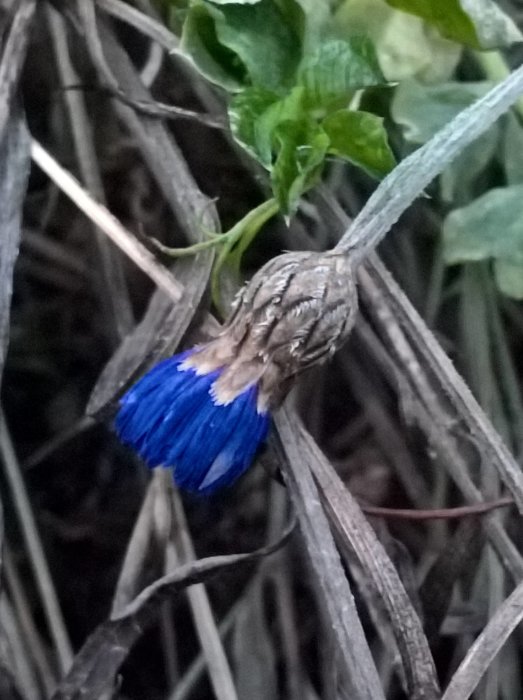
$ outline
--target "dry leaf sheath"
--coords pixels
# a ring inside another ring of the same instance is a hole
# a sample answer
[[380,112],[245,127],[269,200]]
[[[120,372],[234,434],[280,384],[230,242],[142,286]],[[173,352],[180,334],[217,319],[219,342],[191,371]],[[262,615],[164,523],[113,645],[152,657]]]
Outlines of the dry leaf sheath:
[[346,339],[353,325],[357,309],[357,297],[350,257],[346,253],[332,252],[323,253],[300,252],[281,255],[268,262],[239,293],[232,313],[218,336],[207,343],[162,361],[154,367],[123,396],[116,420],[116,429],[122,441],[134,448],[150,467],[162,465],[173,469],[175,482],[181,487],[194,492],[209,493],[232,482],[249,467],[261,443],[265,440],[270,424],[270,411],[280,403],[296,378],[303,370],[330,357]]

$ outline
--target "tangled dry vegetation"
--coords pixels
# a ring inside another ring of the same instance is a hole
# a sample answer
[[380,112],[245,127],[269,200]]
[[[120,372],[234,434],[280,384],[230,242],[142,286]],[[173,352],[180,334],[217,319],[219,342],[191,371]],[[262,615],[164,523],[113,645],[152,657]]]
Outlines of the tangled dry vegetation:
[[[522,697],[520,620],[523,616],[523,556],[520,551],[523,480],[517,459],[523,443],[519,363],[523,329],[520,304],[498,300],[483,266],[472,266],[467,278],[472,308],[460,308],[467,342],[461,343],[456,294],[442,295],[434,244],[440,213],[430,198],[419,197],[376,254],[371,254],[359,271],[361,313],[349,344],[327,365],[308,373],[276,417],[272,440],[254,468],[235,487],[203,500],[180,495],[162,470],[151,473],[117,442],[110,428],[119,390],[158,358],[216,329],[208,288],[213,251],[169,261],[147,246],[149,236],[178,247],[201,240],[206,230],[226,229],[264,198],[267,183],[229,138],[221,95],[171,52],[179,44],[147,2],[14,0],[1,3],[3,50],[0,71],[1,358],[4,363],[0,430],[1,492],[4,516],[0,634],[0,698],[10,700],[133,698],[137,700],[208,698],[251,700],[364,699],[460,700]],[[334,166],[323,185],[310,196],[289,227],[277,219],[260,235],[243,262],[246,275],[281,250],[324,250],[334,245],[370,195],[371,181]],[[488,411],[490,399],[507,406],[510,427],[500,436],[447,356],[451,355]],[[442,167],[435,167],[397,204],[396,218]],[[481,364],[485,342],[492,344],[493,365]],[[197,115],[162,108],[155,101],[179,107]]]

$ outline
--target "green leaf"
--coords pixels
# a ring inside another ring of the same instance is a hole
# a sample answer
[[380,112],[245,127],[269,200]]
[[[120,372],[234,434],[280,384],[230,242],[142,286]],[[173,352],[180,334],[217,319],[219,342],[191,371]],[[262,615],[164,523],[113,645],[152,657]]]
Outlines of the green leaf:
[[423,85],[414,80],[403,81],[396,89],[391,107],[391,115],[395,122],[403,127],[404,137],[410,142],[420,144],[426,142],[438,131],[449,122],[460,112],[477,99],[485,94],[493,86],[487,81],[469,83],[453,82],[431,86]]
[[305,97],[307,105],[312,108],[326,109],[335,109],[347,105],[354,91],[366,87],[385,84],[385,79],[380,69],[372,43],[366,37],[353,37],[346,41],[332,40],[325,42],[303,60],[298,72],[298,83],[305,88]]
[[437,28],[443,36],[463,44],[479,49],[497,48],[507,46],[522,39],[521,33],[513,22],[497,5],[493,0],[385,0],[389,5],[420,17]]
[[280,123],[287,122],[296,122],[306,117],[306,112],[304,102],[304,88],[299,86],[293,89],[286,97],[275,102],[267,108],[254,125],[255,139],[255,148],[261,163],[266,167],[270,168],[273,158],[273,152],[275,145],[275,132]]
[[388,173],[395,165],[395,159],[388,143],[387,135],[382,118],[370,113],[359,111],[340,110],[323,119],[322,126],[330,141],[328,153],[344,158],[361,167],[374,176],[381,177]]
[[273,191],[283,213],[289,216],[296,211],[301,195],[315,184],[320,178],[329,142],[329,138],[321,128],[311,119],[304,118],[299,121],[289,121],[280,123],[275,131],[275,138],[277,145],[278,155],[271,172],[271,180]]
[[221,44],[236,54],[245,66],[252,84],[280,92],[293,83],[296,71],[301,55],[301,49],[298,37],[293,28],[286,22],[276,3],[271,0],[262,0],[251,6],[232,4],[222,5],[215,15],[216,33]]
[[348,36],[363,35],[367,36],[373,41],[380,67],[388,81],[395,82],[415,77],[424,82],[442,82],[450,78],[463,51],[461,46],[444,38],[435,30],[418,17],[394,9],[381,0],[343,0],[335,15],[334,22],[339,36],[344,38]]
[[300,120],[306,115],[303,98],[304,88],[296,87],[285,97],[281,99],[274,93],[263,88],[252,87],[247,89],[233,98],[230,105],[229,112],[231,128],[236,139],[243,146],[263,165],[269,170],[272,166],[275,143],[274,134],[278,125],[283,122]]
[[455,210],[448,215],[443,226],[443,249],[446,262],[450,264],[464,262],[485,260],[493,258],[496,262],[495,267],[496,280],[500,289],[506,293],[519,297],[518,289],[522,286],[517,277],[517,268],[523,268],[523,185],[513,185],[508,187],[492,189],[465,207]]
[[228,112],[231,131],[236,141],[241,145],[254,157],[267,167],[271,165],[271,136],[270,131],[264,139],[268,144],[268,154],[267,148],[259,145],[260,118],[268,109],[272,105],[281,101],[275,93],[259,87],[251,87],[234,96],[230,102]]
[[[464,109],[490,89],[491,83],[485,81],[472,83],[451,82],[439,85],[429,86],[423,85],[414,80],[408,80],[400,84],[396,89],[391,107],[391,117],[402,127],[405,138],[409,141],[417,144],[424,143]],[[467,147],[442,174],[440,181],[442,199],[460,203],[469,199],[474,195],[473,187],[480,175],[494,156],[498,146],[499,134],[499,125],[495,124],[479,138]]]
[[181,50],[191,58],[202,75],[212,82],[231,92],[239,91],[247,81],[247,74],[245,66],[239,60],[236,54],[220,43],[216,33],[215,18],[208,6],[201,2],[194,2],[189,9],[183,27],[180,46]]
[[214,5],[226,5],[230,4],[247,5],[253,5],[258,3],[262,0],[212,0]]
[[293,83],[301,55],[301,49],[298,36],[292,25],[286,22],[276,3],[272,0],[259,0],[255,3],[207,2],[203,0],[193,0],[183,27],[181,49],[189,54],[202,74],[210,80],[230,91],[236,91],[251,84],[282,92]]
[[294,26],[299,29],[302,46],[303,55],[307,55],[311,53],[325,40],[325,36],[329,33],[332,18],[329,0],[283,0],[280,5],[285,5],[290,11],[293,5],[296,8],[294,12],[291,11],[290,15]]
[[499,259],[494,261],[494,272],[496,283],[500,291],[508,296],[519,300],[523,300],[523,262],[519,263],[504,259]]
[[508,187],[492,189],[466,206],[453,211],[446,217],[443,228],[444,254],[446,262],[451,264],[468,261],[476,261],[492,258],[511,258],[523,263],[523,185],[513,185]]
[[505,171],[506,178],[509,185],[523,183],[523,129],[515,115],[509,112],[505,115],[506,123],[506,127],[504,131],[502,160]]
[[498,123],[493,126],[463,150],[450,166],[443,171],[440,177],[440,186],[441,196],[444,201],[460,204],[469,201],[477,194],[478,180],[481,174],[485,172],[488,166],[494,158],[498,149],[500,131]]

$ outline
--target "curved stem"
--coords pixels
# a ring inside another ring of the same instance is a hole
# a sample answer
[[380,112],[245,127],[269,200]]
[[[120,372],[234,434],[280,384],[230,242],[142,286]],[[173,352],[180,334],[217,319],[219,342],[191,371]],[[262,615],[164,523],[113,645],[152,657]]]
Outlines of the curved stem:
[[199,242],[189,246],[178,248],[169,247],[163,244],[155,238],[147,238],[148,242],[153,245],[156,250],[167,256],[175,258],[182,257],[188,257],[217,246],[225,242],[232,230],[231,231],[221,234],[210,233],[211,237],[204,241]]
[[275,198],[271,198],[252,210],[242,219],[226,234],[228,238],[218,256],[214,266],[211,281],[211,288],[213,301],[218,308],[220,307],[220,294],[219,275],[220,271],[235,245],[237,244],[237,258],[236,262],[238,267],[242,255],[266,222],[279,211],[279,205]]
[[269,218],[278,212],[279,206],[273,197],[250,211],[228,231],[221,234],[217,234],[213,232],[208,233],[209,238],[192,245],[180,248],[168,247],[153,237],[147,240],[161,253],[174,258],[190,256],[209,249],[223,245],[224,247],[218,258],[222,262],[236,244],[240,242],[242,254],[244,252],[259,230]]

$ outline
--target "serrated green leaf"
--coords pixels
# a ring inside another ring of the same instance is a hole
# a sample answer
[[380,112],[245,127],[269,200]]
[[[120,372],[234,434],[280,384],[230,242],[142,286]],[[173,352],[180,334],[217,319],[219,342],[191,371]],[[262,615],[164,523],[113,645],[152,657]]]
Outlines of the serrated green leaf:
[[317,123],[310,119],[303,118],[299,121],[288,121],[279,124],[275,131],[275,139],[277,146],[278,155],[271,172],[271,181],[274,194],[279,204],[283,214],[290,215],[295,212],[301,195],[315,184],[320,178],[329,142],[329,138]]
[[479,49],[497,48],[509,45],[522,39],[521,33],[511,19],[491,0],[385,0],[389,5],[420,17],[437,28],[443,36],[463,44]]
[[326,110],[336,109],[347,105],[354,91],[366,87],[385,84],[386,82],[378,63],[372,43],[366,37],[353,37],[346,41],[332,40],[325,42],[303,60],[298,71],[298,83],[304,87],[307,106],[311,108]]
[[280,124],[286,122],[297,122],[306,117],[306,112],[304,102],[304,89],[299,86],[293,89],[285,98],[281,99],[269,106],[256,122],[254,126],[255,140],[256,151],[261,162],[265,167],[270,168],[272,163],[275,137],[275,131]]
[[513,185],[508,187],[492,189],[466,206],[451,212],[444,221],[443,230],[444,258],[448,264],[472,261],[478,261],[491,258],[509,260],[516,264],[523,264],[523,185]]
[[301,57],[301,49],[298,37],[292,26],[285,22],[281,12],[273,0],[262,0],[251,6],[232,4],[222,5],[215,17],[216,34],[221,44],[236,54],[246,68],[252,84],[280,92],[293,83],[297,67]]
[[388,173],[395,165],[395,159],[388,143],[387,134],[383,124],[383,119],[373,114],[361,111],[340,110],[323,119],[322,126],[330,141],[328,153],[344,158],[361,167],[375,177],[381,177]]
[[273,104],[280,101],[275,93],[259,87],[251,87],[234,96],[229,105],[228,113],[231,130],[234,137],[249,153],[269,168],[271,161],[270,133],[268,137],[268,152],[260,150],[258,133],[260,128],[259,122],[261,117],[268,109]]

